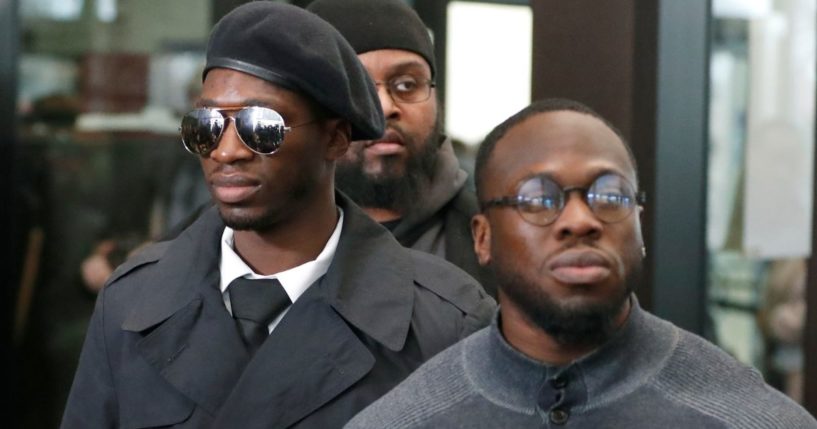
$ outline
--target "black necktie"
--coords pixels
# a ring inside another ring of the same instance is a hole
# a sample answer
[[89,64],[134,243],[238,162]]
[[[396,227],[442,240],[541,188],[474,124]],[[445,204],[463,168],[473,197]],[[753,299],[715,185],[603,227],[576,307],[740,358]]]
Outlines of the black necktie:
[[251,354],[261,345],[268,335],[268,325],[278,315],[292,303],[278,279],[257,279],[237,278],[228,285],[228,291],[230,298],[233,316],[236,321],[240,333]]

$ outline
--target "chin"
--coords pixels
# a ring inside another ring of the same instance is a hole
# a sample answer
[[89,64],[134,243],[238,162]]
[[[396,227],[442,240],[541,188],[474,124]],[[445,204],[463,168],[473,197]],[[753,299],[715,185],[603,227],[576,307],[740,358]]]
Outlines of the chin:
[[[597,345],[606,341],[615,329],[615,321],[630,295],[631,289],[624,283],[618,286],[608,284],[600,285],[586,285],[540,284],[541,279],[526,278],[518,273],[495,270],[495,275],[506,298],[523,314],[530,324],[545,332],[562,345],[571,346]],[[571,288],[567,293],[553,294],[553,288]]]
[[254,213],[250,210],[245,208],[233,208],[220,205],[219,210],[220,215],[225,225],[235,230],[242,231],[248,230],[259,231],[268,229],[275,224],[273,216],[269,213]]
[[385,157],[372,161],[366,169],[365,173],[369,180],[377,183],[386,180],[402,179],[405,174],[405,165],[401,158],[391,157]]

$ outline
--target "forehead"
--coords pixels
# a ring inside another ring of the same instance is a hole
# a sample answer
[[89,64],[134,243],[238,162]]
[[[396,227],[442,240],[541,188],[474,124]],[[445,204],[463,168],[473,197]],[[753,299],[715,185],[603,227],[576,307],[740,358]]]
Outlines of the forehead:
[[422,77],[430,78],[431,72],[430,67],[423,57],[413,52],[399,49],[382,49],[366,52],[358,55],[358,57],[371,76],[376,80],[387,79],[398,74],[406,73],[410,73],[418,75]]
[[215,68],[207,73],[204,81],[199,99],[195,105],[213,107],[244,106],[252,105],[269,107],[278,110],[291,112],[309,109],[309,103],[307,99],[296,92],[292,91],[259,78],[236,70],[221,68]]
[[636,184],[635,172],[624,144],[618,136],[600,120],[590,115],[571,111],[555,111],[535,114],[514,126],[499,140],[489,161],[487,187],[492,191],[506,192],[514,188],[519,181],[532,174],[547,173],[563,186],[585,186],[602,172],[616,172]]

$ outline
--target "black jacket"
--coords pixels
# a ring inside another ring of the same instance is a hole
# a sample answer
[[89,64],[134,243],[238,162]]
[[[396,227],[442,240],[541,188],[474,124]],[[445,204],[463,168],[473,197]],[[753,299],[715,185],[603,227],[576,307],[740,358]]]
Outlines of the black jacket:
[[338,203],[344,211],[344,224],[336,253],[327,273],[303,293],[251,360],[246,356],[235,324],[224,305],[219,287],[219,243],[224,226],[214,208],[207,211],[175,240],[154,245],[121,266],[99,296],[63,418],[63,428],[138,428],[166,426],[192,428],[337,428],[442,349],[489,323],[495,304],[468,274],[438,258],[400,246],[387,231],[372,221],[350,201],[338,193]]

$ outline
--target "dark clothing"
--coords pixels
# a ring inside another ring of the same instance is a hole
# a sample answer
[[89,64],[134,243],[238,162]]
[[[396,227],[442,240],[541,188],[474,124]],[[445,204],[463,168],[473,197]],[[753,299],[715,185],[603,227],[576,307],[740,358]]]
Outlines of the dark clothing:
[[219,20],[210,33],[202,79],[214,68],[232,69],[264,80],[277,86],[291,90],[306,96],[325,109],[327,114],[349,122],[352,140],[364,140],[380,138],[384,133],[385,119],[376,89],[366,70],[345,38],[331,25],[314,14],[294,5],[268,1],[250,1],[236,7]]
[[338,193],[338,204],[344,211],[344,223],[336,253],[327,272],[300,297],[251,359],[247,356],[233,319],[226,309],[219,288],[220,239],[224,226],[215,208],[208,210],[175,240],[153,245],[118,269],[98,299],[63,420],[62,428],[136,428],[168,426],[191,428],[339,428],[357,412],[392,388],[422,363],[446,347],[489,323],[494,303],[468,275],[444,261],[400,246],[387,231],[371,220],[349,200]]
[[399,242],[405,246],[442,257],[464,270],[477,279],[489,295],[496,298],[496,289],[490,269],[480,266],[476,258],[470,226],[471,218],[480,211],[475,193],[466,188],[467,173],[460,168],[450,140],[446,139],[441,145],[436,170],[427,189],[409,213],[401,219],[398,225],[390,229]]
[[493,428],[622,428],[800,429],[817,428],[817,422],[799,405],[764,383],[758,372],[738,362],[708,342],[642,310],[634,299],[629,319],[610,341],[597,350],[565,367],[550,366],[522,354],[506,341],[500,330],[498,316],[491,325],[443,352],[416,371],[412,376],[349,422],[346,429]]

